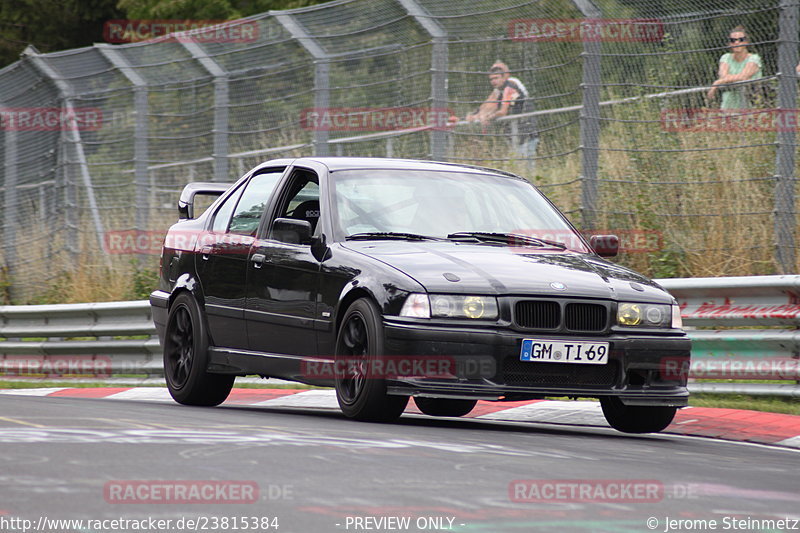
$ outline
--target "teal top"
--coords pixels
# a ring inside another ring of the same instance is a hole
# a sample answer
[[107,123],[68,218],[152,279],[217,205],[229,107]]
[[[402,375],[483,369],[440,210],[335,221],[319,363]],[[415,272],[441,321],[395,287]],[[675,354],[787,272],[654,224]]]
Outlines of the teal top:
[[[750,107],[747,97],[748,84],[727,89],[722,89],[722,98],[721,109],[742,109]],[[737,74],[741,73],[747,64],[751,62],[755,63],[758,68],[757,72],[749,79],[758,79],[763,76],[762,69],[762,60],[758,54],[751,53],[741,62],[735,60],[732,53],[725,53],[720,60],[720,64],[725,63],[728,65],[728,74]]]

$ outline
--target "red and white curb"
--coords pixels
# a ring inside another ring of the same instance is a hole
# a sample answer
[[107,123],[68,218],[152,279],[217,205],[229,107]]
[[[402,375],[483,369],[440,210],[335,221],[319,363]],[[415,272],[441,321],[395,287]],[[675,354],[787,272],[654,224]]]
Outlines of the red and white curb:
[[[768,444],[800,449],[800,416],[744,410],[713,408],[691,407],[679,410],[674,421],[663,433],[710,437],[727,440]],[[576,426],[607,427],[598,402],[537,400],[517,402],[493,402],[481,401],[467,417],[487,420],[508,421]],[[339,409],[333,389],[234,389],[223,405],[243,405],[274,408]],[[113,388],[45,388],[0,390],[1,395],[79,398],[163,402],[173,402],[166,388],[153,387],[117,387]],[[406,409],[407,413],[420,413],[412,401]]]

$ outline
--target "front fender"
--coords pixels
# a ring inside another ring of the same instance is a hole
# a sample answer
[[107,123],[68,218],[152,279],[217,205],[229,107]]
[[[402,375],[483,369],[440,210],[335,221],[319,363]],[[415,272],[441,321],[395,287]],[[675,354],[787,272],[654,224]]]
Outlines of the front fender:
[[399,285],[401,280],[393,280],[379,277],[363,272],[344,286],[340,294],[333,319],[337,331],[342,315],[354,300],[363,297],[367,297],[373,300],[381,310],[383,315],[395,316],[399,314],[408,294],[415,292],[425,292],[424,288],[416,283],[411,283],[409,279],[403,279],[403,286]]

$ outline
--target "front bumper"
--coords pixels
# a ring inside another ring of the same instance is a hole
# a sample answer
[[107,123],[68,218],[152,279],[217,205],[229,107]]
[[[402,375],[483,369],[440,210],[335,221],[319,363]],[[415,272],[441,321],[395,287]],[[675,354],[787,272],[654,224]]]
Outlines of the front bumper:
[[[585,335],[558,335],[523,332],[500,328],[489,329],[427,325],[385,317],[386,354],[390,356],[441,357],[456,361],[459,372],[448,378],[437,376],[394,379],[387,384],[389,393],[396,394],[434,397],[518,400],[557,396],[584,397],[618,396],[626,405],[671,406],[687,406],[689,393],[686,387],[690,354],[690,340],[682,333],[651,335],[616,333],[601,336]],[[521,343],[524,338],[572,341],[609,342],[609,361],[603,365],[520,361]]]

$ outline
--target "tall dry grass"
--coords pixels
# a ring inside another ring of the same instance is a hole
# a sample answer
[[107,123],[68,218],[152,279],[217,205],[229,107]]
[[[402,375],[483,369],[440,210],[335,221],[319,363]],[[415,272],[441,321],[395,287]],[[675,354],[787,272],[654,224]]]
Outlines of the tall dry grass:
[[[746,131],[702,131],[702,123],[693,131],[669,132],[662,127],[657,103],[624,104],[604,113],[600,141],[597,210],[593,229],[623,234],[623,243],[634,236],[647,240],[646,249],[623,253],[615,260],[653,277],[755,275],[776,273],[773,205],[774,201],[775,133]],[[582,202],[581,159],[579,133],[576,128],[559,130],[557,135],[543,135],[533,168],[511,149],[507,136],[462,136],[457,146],[455,159],[516,172],[538,186],[579,227],[583,227],[585,210]],[[654,232],[661,236],[654,247]],[[555,158],[549,155],[570,152]]]
[[643,103],[634,107],[621,117],[651,118],[651,121],[609,122],[603,131],[599,173],[601,181],[600,220],[608,226],[660,231],[663,236],[662,249],[649,253],[628,254],[622,259],[628,264],[652,276],[721,276],[767,274],[777,272],[774,256],[773,174],[775,165],[774,132],[702,131],[703,124],[696,125],[697,131],[666,132],[653,117],[658,117],[658,110]]
[[72,303],[114,301],[143,298],[151,285],[154,289],[157,281],[158,256],[110,256],[101,251],[93,230],[86,220],[79,224],[80,231],[73,236],[66,233],[64,229],[49,231],[45,223],[31,225],[24,235],[18,230],[16,252],[17,260],[16,269],[5,269],[0,277],[0,287],[4,288],[2,296],[6,304]]

